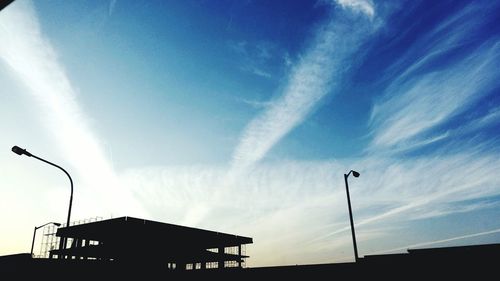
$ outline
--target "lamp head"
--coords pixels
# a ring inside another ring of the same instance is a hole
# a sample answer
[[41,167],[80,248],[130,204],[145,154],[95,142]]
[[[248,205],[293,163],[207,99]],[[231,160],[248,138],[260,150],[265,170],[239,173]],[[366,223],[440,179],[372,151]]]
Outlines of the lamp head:
[[352,173],[354,177],[359,177],[360,175],[361,174],[357,172],[353,170],[352,169]]
[[13,146],[12,149],[13,152],[19,155],[23,155],[23,154],[30,157],[33,155],[30,153],[25,149],[23,149],[17,146]]
[[59,223],[53,222],[54,225],[58,227],[61,226],[61,223]]

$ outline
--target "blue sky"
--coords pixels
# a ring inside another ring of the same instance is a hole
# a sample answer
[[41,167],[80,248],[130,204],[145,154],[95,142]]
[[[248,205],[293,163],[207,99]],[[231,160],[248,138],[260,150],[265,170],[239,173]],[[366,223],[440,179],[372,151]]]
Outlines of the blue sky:
[[52,220],[65,222],[69,187],[60,171],[37,161],[13,154],[9,148],[16,144],[67,168],[75,182],[74,221],[100,215],[105,218],[127,215],[254,237],[254,244],[247,248],[249,266],[321,263],[353,260],[343,174],[353,168],[362,174],[349,180],[360,255],[396,252],[413,247],[463,245],[500,242],[500,138],[500,73],[497,66],[500,59],[500,5],[492,1],[375,1],[365,0],[301,1],[16,1],[0,12],[0,130],[1,215],[7,230],[2,230],[0,254],[27,252],[33,227]]

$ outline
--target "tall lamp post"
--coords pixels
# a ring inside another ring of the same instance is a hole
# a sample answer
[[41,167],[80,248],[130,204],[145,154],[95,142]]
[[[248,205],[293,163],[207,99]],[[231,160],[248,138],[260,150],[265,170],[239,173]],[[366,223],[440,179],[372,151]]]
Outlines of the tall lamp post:
[[[70,227],[70,221],[72,204],[73,198],[73,183],[72,179],[67,171],[61,167],[55,164],[32,154],[25,149],[23,149],[17,146],[13,146],[12,149],[13,152],[19,155],[23,155],[23,154],[29,157],[33,157],[41,161],[58,168],[64,172],[68,177],[70,181],[71,186],[71,190],[67,220],[66,227]],[[61,239],[60,247],[59,248],[61,249],[66,248],[66,241],[65,239]]]
[[54,222],[51,222],[47,223],[43,225],[36,227],[35,225],[34,230],[32,242],[31,249],[31,255],[33,258],[33,253],[35,238],[36,232],[38,229],[43,227],[49,224],[52,224],[58,227],[62,224]]
[[359,259],[358,254],[357,245],[356,241],[354,225],[353,220],[350,198],[348,186],[348,178],[351,173],[352,173],[354,177],[359,177],[360,173],[357,172],[353,170],[350,170],[348,174],[344,174],[344,175],[346,190],[348,205],[350,221],[352,235],[355,258],[356,263]]

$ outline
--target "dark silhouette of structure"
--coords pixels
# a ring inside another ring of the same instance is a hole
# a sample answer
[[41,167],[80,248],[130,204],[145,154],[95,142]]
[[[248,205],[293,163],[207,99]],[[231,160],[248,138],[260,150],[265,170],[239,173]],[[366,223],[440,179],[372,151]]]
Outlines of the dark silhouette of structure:
[[65,256],[69,259],[84,260],[90,260],[134,265],[143,264],[149,267],[154,267],[180,270],[242,267],[245,258],[249,258],[242,251],[242,246],[253,243],[252,238],[188,227],[129,217],[118,218],[59,228],[55,235],[70,242],[70,247],[50,251],[50,257]]
[[[25,149],[23,149],[17,146],[13,146],[11,151],[19,155],[25,155],[29,157],[32,157],[62,170],[68,177],[70,181],[71,190],[69,204],[66,227],[70,225],[70,220],[72,207],[73,195],[73,182],[71,177],[67,171],[63,168],[62,167],[44,159],[32,154]],[[67,244],[65,239],[61,239],[59,247],[60,249],[65,248]]]

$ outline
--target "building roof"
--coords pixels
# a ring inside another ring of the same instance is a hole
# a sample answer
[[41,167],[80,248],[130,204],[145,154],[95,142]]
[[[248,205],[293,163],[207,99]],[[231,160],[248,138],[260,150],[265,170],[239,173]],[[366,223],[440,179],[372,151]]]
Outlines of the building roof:
[[122,237],[148,237],[148,239],[160,238],[161,240],[166,239],[174,240],[178,243],[195,243],[201,245],[206,248],[216,248],[220,246],[228,247],[253,243],[252,238],[208,230],[201,229],[165,223],[130,217],[125,216],[117,218],[66,227],[58,229],[57,236],[62,237],[89,239],[99,241],[105,241],[111,239],[119,239]]

